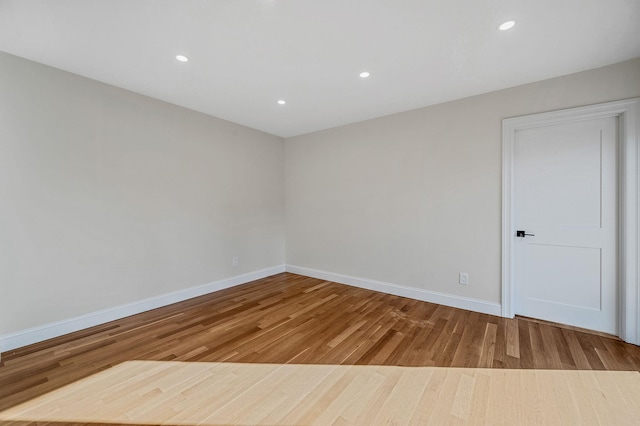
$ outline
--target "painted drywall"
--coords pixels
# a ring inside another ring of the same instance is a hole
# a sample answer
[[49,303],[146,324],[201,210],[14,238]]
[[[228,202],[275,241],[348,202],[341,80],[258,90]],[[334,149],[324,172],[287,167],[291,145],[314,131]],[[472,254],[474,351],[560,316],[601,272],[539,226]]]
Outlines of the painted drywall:
[[[177,291],[284,264],[284,141],[279,138],[0,52],[0,335]],[[239,266],[232,267],[233,256],[239,256]]]
[[[496,303],[500,303],[501,244],[501,119],[510,117],[640,96],[640,58],[618,64],[394,115],[292,138],[286,139],[286,259],[290,265]],[[465,287],[458,283],[458,272],[469,273],[469,283]]]

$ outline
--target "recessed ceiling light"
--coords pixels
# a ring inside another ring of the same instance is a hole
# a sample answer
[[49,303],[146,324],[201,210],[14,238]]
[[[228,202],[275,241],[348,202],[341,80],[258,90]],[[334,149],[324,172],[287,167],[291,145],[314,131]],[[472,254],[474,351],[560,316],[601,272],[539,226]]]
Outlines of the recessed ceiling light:
[[511,20],[504,22],[498,26],[498,29],[504,31],[510,29],[515,25],[515,21]]
[[287,104],[286,103],[286,101],[281,99],[282,100],[278,100],[277,103],[281,105]]
[[189,60],[188,57],[187,57],[183,55],[176,55],[176,57],[175,57],[178,61],[183,62],[187,62]]
[[365,71],[366,72],[362,72],[358,75],[362,78],[366,78],[370,76],[370,73]]

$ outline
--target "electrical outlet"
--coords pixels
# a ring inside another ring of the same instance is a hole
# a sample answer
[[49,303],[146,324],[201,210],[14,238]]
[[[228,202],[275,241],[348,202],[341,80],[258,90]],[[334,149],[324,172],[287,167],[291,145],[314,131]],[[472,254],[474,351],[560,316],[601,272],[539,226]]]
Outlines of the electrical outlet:
[[468,285],[469,279],[468,273],[462,272],[460,272],[459,275],[459,284],[462,285]]
[[232,258],[232,265],[233,267],[237,267],[239,264],[239,256],[238,258],[237,256]]

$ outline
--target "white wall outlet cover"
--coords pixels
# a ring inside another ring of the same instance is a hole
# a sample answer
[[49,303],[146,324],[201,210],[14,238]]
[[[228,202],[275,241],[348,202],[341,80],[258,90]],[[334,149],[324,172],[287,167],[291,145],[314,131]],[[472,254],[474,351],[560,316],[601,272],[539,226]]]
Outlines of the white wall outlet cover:
[[459,273],[459,284],[463,285],[467,285],[469,280],[468,274],[463,272]]

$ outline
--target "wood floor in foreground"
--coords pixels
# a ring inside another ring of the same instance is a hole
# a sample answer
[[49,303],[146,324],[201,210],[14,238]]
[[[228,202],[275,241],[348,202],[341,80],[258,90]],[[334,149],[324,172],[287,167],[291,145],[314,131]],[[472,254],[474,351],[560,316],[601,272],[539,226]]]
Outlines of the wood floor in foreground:
[[0,413],[0,421],[24,421],[108,423],[152,425],[328,425],[339,424],[362,425],[438,425],[461,424],[494,425],[636,425],[640,424],[640,373],[633,371],[469,369],[438,367],[357,366],[284,364],[201,363],[167,361],[129,361]]
[[275,276],[134,316],[3,354],[0,366],[0,411],[127,361],[131,360],[242,363],[425,366],[472,368],[582,370],[640,370],[640,348],[615,339],[521,319],[505,319],[380,293],[287,273]]

